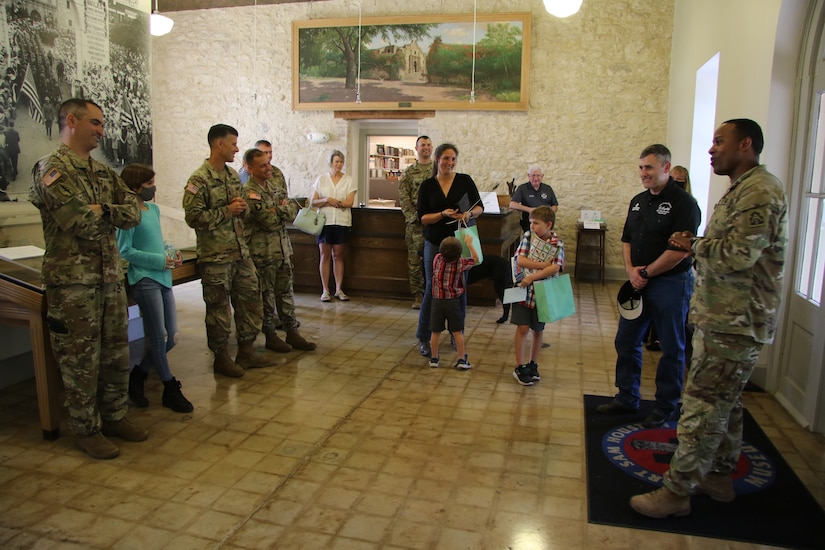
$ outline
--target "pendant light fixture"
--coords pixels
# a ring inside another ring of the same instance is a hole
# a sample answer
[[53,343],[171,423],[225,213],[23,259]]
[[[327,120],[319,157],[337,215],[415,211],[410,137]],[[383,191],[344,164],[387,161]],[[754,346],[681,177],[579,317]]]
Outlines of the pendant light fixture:
[[565,18],[578,12],[582,4],[582,0],[543,0],[544,5],[548,13],[559,18]]
[[171,18],[165,16],[158,13],[157,0],[154,0],[154,8],[150,16],[150,34],[154,36],[162,36],[169,33],[172,29],[174,22]]

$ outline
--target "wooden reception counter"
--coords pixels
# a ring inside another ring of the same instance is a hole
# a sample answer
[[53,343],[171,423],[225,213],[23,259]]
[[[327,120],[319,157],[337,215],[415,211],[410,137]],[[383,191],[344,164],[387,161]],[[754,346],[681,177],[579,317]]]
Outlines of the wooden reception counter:
[[[344,290],[352,296],[377,296],[403,298],[410,298],[404,218],[399,208],[352,208],[353,222],[350,237],[345,249]],[[519,212],[505,209],[499,214],[484,214],[477,220],[483,255],[509,257],[515,252],[521,232],[519,221]],[[296,292],[320,293],[319,252],[315,237],[305,234],[290,226],[289,231],[294,250],[294,288]],[[490,281],[483,281],[470,286],[468,293],[469,303],[473,305],[494,305],[496,297]]]

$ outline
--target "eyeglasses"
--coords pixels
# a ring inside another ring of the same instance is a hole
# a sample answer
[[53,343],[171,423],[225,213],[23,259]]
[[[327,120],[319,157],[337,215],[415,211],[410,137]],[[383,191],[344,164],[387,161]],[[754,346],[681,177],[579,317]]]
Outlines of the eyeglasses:
[[686,183],[686,180],[680,180],[674,179],[674,182],[684,184]]

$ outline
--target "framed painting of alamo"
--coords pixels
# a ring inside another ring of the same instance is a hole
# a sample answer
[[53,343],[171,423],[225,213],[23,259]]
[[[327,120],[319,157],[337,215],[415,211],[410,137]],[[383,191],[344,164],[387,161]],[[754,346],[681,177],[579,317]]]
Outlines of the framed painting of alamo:
[[498,13],[471,15],[432,15],[377,17],[357,19],[293,21],[293,110],[495,110],[526,111],[528,107],[531,19],[529,13]]

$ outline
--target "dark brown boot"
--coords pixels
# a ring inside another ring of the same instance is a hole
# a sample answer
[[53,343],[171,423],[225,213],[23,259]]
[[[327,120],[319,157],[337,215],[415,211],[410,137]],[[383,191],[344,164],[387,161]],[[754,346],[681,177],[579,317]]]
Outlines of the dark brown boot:
[[265,347],[269,350],[280,353],[286,353],[292,351],[292,346],[280,339],[278,335],[274,333],[266,335],[266,342]]
[[215,373],[230,377],[242,377],[244,374],[244,369],[240,366],[233,362],[226,348],[225,347],[215,352],[215,357],[213,365],[213,369]]
[[266,357],[266,354],[259,354],[253,350],[253,345],[254,341],[242,342],[238,341],[238,352],[235,359],[235,363],[241,367],[246,368],[262,368],[272,366],[273,363]]
[[301,336],[296,328],[287,329],[286,343],[292,346],[293,348],[304,351],[312,351],[316,349],[316,344],[306,340]]

